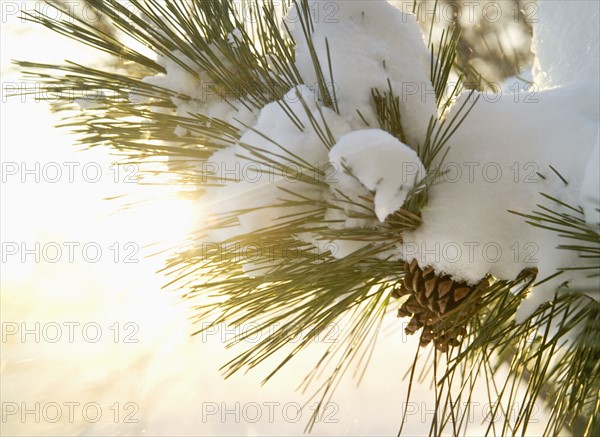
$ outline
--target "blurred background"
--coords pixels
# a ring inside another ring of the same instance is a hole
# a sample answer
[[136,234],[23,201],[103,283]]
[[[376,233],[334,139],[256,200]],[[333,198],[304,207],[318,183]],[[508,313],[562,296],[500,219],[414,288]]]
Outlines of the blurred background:
[[[244,349],[226,350],[223,343],[237,333],[224,327],[201,336],[190,337],[199,326],[192,326],[190,304],[182,301],[176,288],[161,288],[170,281],[161,272],[168,252],[162,252],[184,239],[202,205],[177,196],[171,189],[137,184],[136,167],[117,165],[118,158],[103,150],[84,150],[66,128],[57,128],[65,114],[52,113],[50,105],[41,99],[43,92],[20,97],[19,92],[30,86],[10,62],[14,59],[61,64],[66,59],[87,65],[100,65],[106,60],[94,51],[20,18],[20,9],[35,13],[61,14],[41,1],[2,1],[1,70],[2,79],[1,146],[2,175],[1,208],[2,271],[1,280],[1,425],[2,435],[191,435],[214,436],[245,435],[301,435],[317,400],[295,390],[328,344],[315,344],[313,350],[301,355],[264,387],[260,383],[276,363],[271,361],[250,373],[223,380],[218,368]],[[391,313],[383,328],[370,365],[360,387],[348,376],[316,423],[314,435],[396,435],[406,403],[407,382],[404,374],[416,351],[416,338],[404,336],[402,324]],[[428,22],[436,21],[431,41],[437,41],[443,28],[453,26],[461,31],[459,64],[472,82],[479,82],[479,74],[499,83],[530,68],[530,2],[501,1],[500,18],[494,18],[499,9],[462,4],[454,1],[420,2],[424,34],[429,30]],[[414,386],[405,434],[427,435],[433,415],[433,388],[426,384]],[[491,401],[481,386],[481,398],[472,400],[472,433],[477,436],[488,426],[485,418]],[[542,406],[527,430],[534,436],[545,426]],[[152,200],[128,209],[129,194]],[[63,5],[80,7],[83,13],[94,14],[82,2],[65,1]]]
[[416,16],[421,26],[425,39],[435,43],[439,41],[443,31],[456,32],[459,36],[458,40],[457,69],[466,74],[465,83],[472,84],[474,88],[482,88],[477,86],[479,82],[501,84],[511,77],[525,75],[527,80],[531,80],[529,72],[533,59],[531,48],[532,24],[536,22],[538,9],[537,1],[525,0],[504,0],[488,2],[461,0],[417,0]]

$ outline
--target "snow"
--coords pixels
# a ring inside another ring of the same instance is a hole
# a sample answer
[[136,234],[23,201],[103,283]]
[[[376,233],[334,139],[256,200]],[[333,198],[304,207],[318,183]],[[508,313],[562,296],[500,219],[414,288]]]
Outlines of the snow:
[[[296,166],[298,157],[319,168],[337,164],[337,170],[329,182],[330,191],[319,191],[313,185],[289,180],[278,170],[243,175],[235,181],[224,181],[218,186],[208,188],[202,203],[209,225],[218,216],[234,210],[239,211],[238,224],[223,231],[211,230],[206,238],[213,242],[253,232],[281,223],[284,217],[309,208],[283,206],[282,198],[291,198],[282,190],[289,190],[311,199],[327,201],[341,208],[326,211],[325,218],[332,228],[374,226],[378,223],[348,217],[351,207],[339,198],[340,192],[357,202],[371,190],[375,191],[375,210],[380,221],[401,206],[417,175],[425,172],[415,152],[379,129],[371,94],[372,87],[384,92],[388,90],[388,78],[395,93],[403,96],[400,101],[403,126],[408,142],[414,147],[423,141],[430,118],[436,113],[436,103],[429,77],[430,56],[423,42],[419,28],[413,16],[405,14],[385,2],[343,2],[334,4],[338,8],[331,17],[324,12],[331,6],[331,2],[311,2],[309,6],[313,13],[314,31],[312,36],[317,54],[324,69],[328,64],[325,39],[329,45],[340,115],[327,108],[320,108],[337,143],[330,153],[317,136],[295,92],[302,95],[315,119],[320,120],[317,79],[307,43],[297,17],[287,16],[296,43],[297,66],[306,84],[289,93],[284,99],[294,113],[298,114],[305,129],[301,130],[294,125],[278,103],[273,102],[262,109],[256,123],[246,123],[253,128],[245,133],[239,144],[215,153],[207,163],[219,173],[228,168],[243,170],[256,163],[256,157],[250,157],[248,146],[257,148],[270,155],[274,162],[265,164],[270,169],[277,165]],[[336,257],[342,257],[364,246],[365,242],[324,240],[308,232],[295,237],[320,248],[324,245],[330,248]],[[340,171],[342,160],[357,170],[356,179]],[[378,167],[386,164],[387,177],[377,176]],[[366,169],[363,165],[366,152],[373,156]],[[363,151],[355,141],[364,141]],[[340,138],[353,130],[358,131],[345,138]],[[394,174],[402,176],[401,182],[395,179]],[[357,111],[369,122],[367,126]],[[168,65],[167,70],[180,67]],[[178,87],[183,80],[177,77]],[[398,171],[406,165],[406,172]]]
[[[436,102],[429,76],[430,56],[414,16],[405,14],[386,2],[352,1],[343,2],[311,1],[309,10],[319,12],[318,19],[314,19],[314,30],[312,38],[326,81],[330,81],[325,38],[329,44],[336,96],[342,117],[348,120],[353,129],[376,128],[378,124],[372,102],[371,89],[376,88],[381,92],[388,91],[388,78],[396,95],[401,95],[400,108],[408,142],[413,145],[423,141],[430,118],[436,114]],[[296,64],[306,84],[316,87],[317,81],[309,48],[300,25],[296,16],[291,26],[292,34],[297,42],[296,53]],[[325,12],[334,5],[337,9],[334,14],[329,15]],[[365,125],[357,111],[358,109],[369,124]]]
[[519,91],[535,92],[539,90],[539,86],[534,83],[533,77],[533,73],[531,67],[521,72],[518,76],[514,76],[507,79],[502,83],[501,88],[502,93],[521,92]]
[[241,30],[236,28],[232,32],[228,34],[227,39],[228,43],[234,47],[238,48],[240,41],[242,41],[243,36]]
[[[429,201],[422,215],[424,225],[414,232],[405,234],[404,254],[417,259],[421,265],[434,265],[436,270],[474,283],[489,273],[500,279],[514,279],[526,266],[539,268],[538,280],[550,275],[558,268],[577,262],[576,253],[554,250],[557,245],[567,243],[554,233],[527,224],[524,218],[507,212],[532,213],[538,203],[544,203],[541,192],[554,196],[569,204],[577,204],[582,178],[582,168],[586,166],[597,136],[598,107],[587,98],[587,87],[581,86],[568,89],[557,88],[536,93],[536,103],[527,103],[528,93],[513,95],[499,95],[497,103],[482,97],[449,142],[450,151],[442,168],[449,171],[432,189]],[[554,287],[568,279],[564,275],[536,289],[540,303],[552,297]],[[566,187],[550,168],[551,164],[570,182]],[[502,123],[489,122],[502,119]]]
[[[243,105],[226,101],[225,97],[221,95],[223,91],[210,80],[205,72],[200,69],[183,53],[175,50],[174,55],[195,74],[193,74],[173,59],[165,56],[157,56],[157,62],[165,68],[166,73],[147,77],[141,80],[145,83],[173,91],[179,94],[170,98],[175,108],[175,114],[181,117],[187,117],[191,114],[199,114],[224,121],[244,131],[246,125],[251,125],[255,122],[257,114]],[[134,103],[147,103],[149,99],[136,93],[132,93],[129,100]],[[181,137],[192,133],[179,125],[175,130],[175,135]],[[231,35],[238,35],[239,30],[235,30]],[[154,111],[164,110],[164,109],[156,107]]]
[[574,82],[588,81],[597,88],[600,75],[598,62],[600,38],[599,24],[600,20],[600,2],[583,0],[563,1],[539,1],[539,9],[535,15],[534,36],[532,48],[536,56],[533,68],[535,82],[543,88],[564,85]]
[[599,131],[596,146],[589,159],[587,167],[585,171],[581,187],[579,200],[584,212],[584,216],[588,225],[593,226],[600,226],[600,129]]
[[[380,222],[384,222],[387,216],[400,208],[406,199],[409,192],[425,175],[425,170],[416,152],[385,131],[377,129],[365,129],[351,132],[342,137],[329,153],[329,159],[338,169],[346,169],[361,182],[364,187],[375,192],[374,204],[376,214]],[[351,193],[353,183],[348,183],[345,188],[351,189],[342,191],[352,199],[357,199],[361,193]]]
[[[228,228],[225,234],[218,230],[211,231],[208,238],[214,241],[257,231],[281,223],[285,216],[310,210],[308,206],[285,206],[285,199],[298,200],[282,190],[288,190],[301,196],[318,200],[323,197],[323,190],[310,183],[302,181],[301,177],[315,178],[312,168],[322,168],[327,162],[328,150],[315,131],[303,106],[303,100],[312,116],[320,121],[320,115],[315,102],[315,96],[307,86],[301,86],[289,91],[281,102],[274,102],[265,106],[261,111],[256,124],[241,137],[239,144],[220,150],[211,156],[205,166],[206,177],[216,178],[220,185],[207,188],[207,194],[201,200],[207,216],[207,223],[219,216],[235,210],[240,211],[238,215],[239,226]],[[324,108],[321,112],[334,137],[339,138],[351,130],[346,122],[333,112]],[[298,117],[305,130],[299,129],[282,108],[283,100]],[[270,161],[257,162],[257,158],[252,156],[251,150],[258,151]]]
[[197,100],[203,100],[204,96],[203,90],[202,71],[196,66],[192,60],[180,51],[174,51],[173,56],[177,58],[180,62],[196,73],[192,73],[168,56],[157,55],[157,63],[165,68],[166,73],[153,76],[149,76],[143,79],[143,82],[165,88]]

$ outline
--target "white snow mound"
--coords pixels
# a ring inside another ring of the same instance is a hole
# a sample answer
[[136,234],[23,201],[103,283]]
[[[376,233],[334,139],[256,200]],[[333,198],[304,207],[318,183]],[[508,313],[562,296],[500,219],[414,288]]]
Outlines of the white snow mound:
[[[366,188],[375,192],[374,203],[375,211],[379,221],[384,222],[387,216],[400,208],[404,202],[411,188],[425,176],[425,169],[415,151],[385,131],[377,129],[367,129],[348,133],[339,140],[329,153],[329,159],[338,168],[347,170]],[[344,193],[352,198],[358,198],[357,194],[346,191]],[[347,183],[346,188],[352,188]]]

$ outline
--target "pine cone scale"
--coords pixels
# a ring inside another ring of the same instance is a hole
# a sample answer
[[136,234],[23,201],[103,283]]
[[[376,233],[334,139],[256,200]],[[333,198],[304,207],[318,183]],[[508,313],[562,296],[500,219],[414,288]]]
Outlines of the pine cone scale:
[[462,287],[454,290],[454,301],[459,302],[465,298],[471,293],[472,289],[467,287]]
[[436,289],[437,281],[437,277],[435,277],[425,282],[424,287],[425,285],[425,294],[427,299],[431,298],[433,293]]
[[452,280],[444,280],[446,281],[441,281],[441,282],[438,287],[438,294],[440,298],[444,297],[452,290],[453,282]]

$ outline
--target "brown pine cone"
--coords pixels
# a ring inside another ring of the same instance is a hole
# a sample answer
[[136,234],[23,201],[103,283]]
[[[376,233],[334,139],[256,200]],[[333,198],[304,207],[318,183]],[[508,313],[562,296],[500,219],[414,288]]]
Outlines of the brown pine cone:
[[[453,281],[449,275],[437,276],[431,266],[421,269],[414,259],[411,263],[405,263],[405,274],[402,285],[393,291],[392,296],[398,298],[405,296],[409,296],[398,310],[398,317],[412,317],[405,329],[406,334],[413,334],[423,327],[420,344],[425,345],[433,341],[437,349],[444,352],[451,346],[456,346],[460,344],[459,338],[466,334],[466,324],[468,320],[481,306],[481,292],[489,282],[487,277],[474,286],[461,281]],[[456,317],[451,326],[443,322],[451,314]]]

